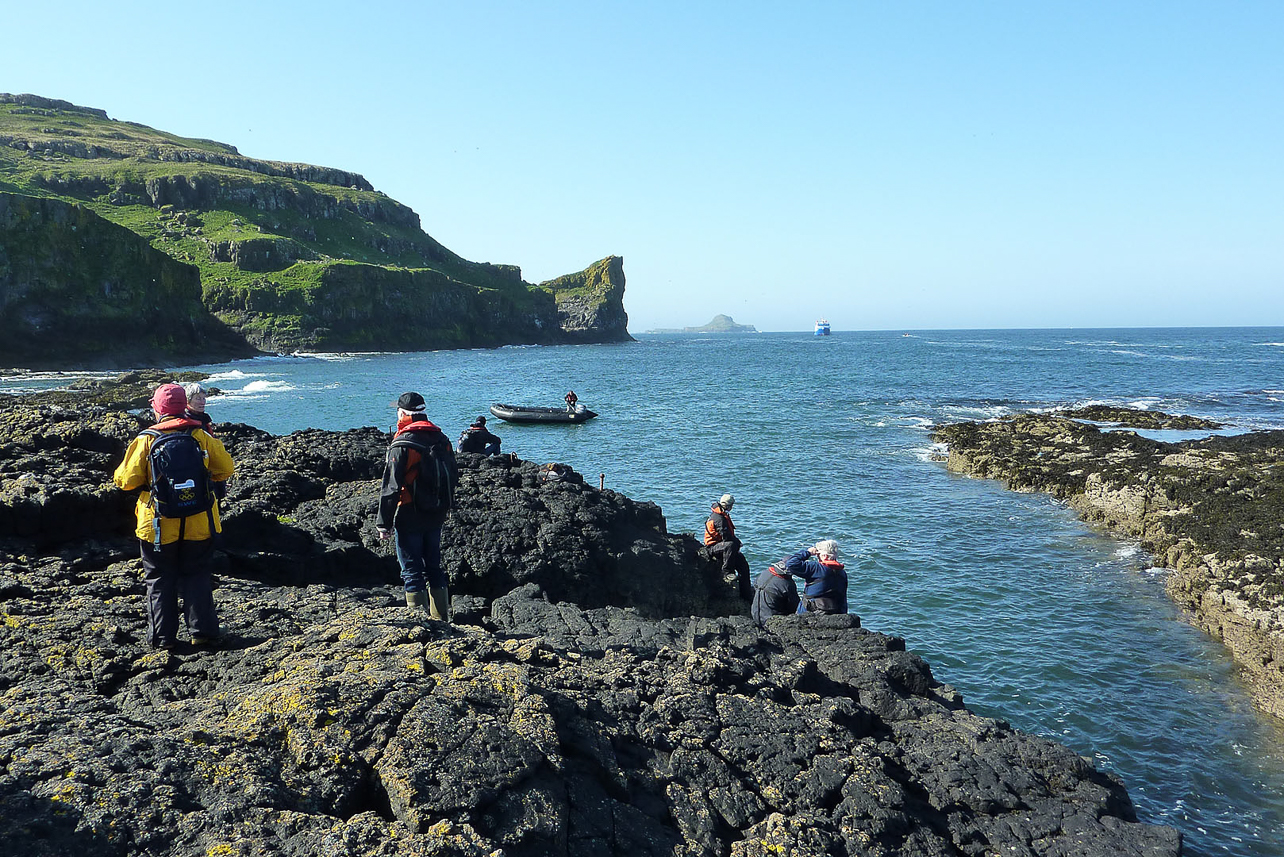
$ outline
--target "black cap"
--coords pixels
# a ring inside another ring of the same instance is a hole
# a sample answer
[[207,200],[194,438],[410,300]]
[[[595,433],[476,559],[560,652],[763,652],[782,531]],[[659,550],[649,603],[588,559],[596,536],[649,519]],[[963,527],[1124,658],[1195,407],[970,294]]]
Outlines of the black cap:
[[410,412],[420,412],[424,410],[425,404],[424,398],[416,392],[407,392],[402,394],[396,402],[395,406],[402,410]]
[[476,419],[475,424],[482,425],[486,424],[486,416],[478,416]]

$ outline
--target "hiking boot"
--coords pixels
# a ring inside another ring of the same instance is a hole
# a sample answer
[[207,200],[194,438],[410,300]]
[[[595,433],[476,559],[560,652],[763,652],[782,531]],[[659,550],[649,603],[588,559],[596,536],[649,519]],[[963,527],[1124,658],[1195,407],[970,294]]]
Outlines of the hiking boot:
[[214,636],[192,635],[192,645],[200,647],[211,646],[217,642],[218,637]]

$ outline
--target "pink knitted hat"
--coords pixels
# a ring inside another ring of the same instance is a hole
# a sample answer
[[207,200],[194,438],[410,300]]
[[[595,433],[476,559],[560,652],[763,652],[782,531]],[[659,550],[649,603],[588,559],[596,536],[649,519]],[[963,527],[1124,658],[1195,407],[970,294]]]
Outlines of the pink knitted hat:
[[187,406],[187,396],[183,387],[173,383],[166,383],[157,388],[151,400],[151,407],[158,415],[173,416],[182,416]]

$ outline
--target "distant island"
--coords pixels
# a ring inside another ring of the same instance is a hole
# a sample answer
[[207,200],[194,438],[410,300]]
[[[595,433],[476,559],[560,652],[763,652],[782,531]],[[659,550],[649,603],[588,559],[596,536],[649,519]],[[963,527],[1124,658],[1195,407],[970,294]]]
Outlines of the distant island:
[[702,326],[696,327],[651,329],[646,333],[758,333],[754,326],[749,324],[738,324],[729,316],[722,314],[718,314],[708,323]]

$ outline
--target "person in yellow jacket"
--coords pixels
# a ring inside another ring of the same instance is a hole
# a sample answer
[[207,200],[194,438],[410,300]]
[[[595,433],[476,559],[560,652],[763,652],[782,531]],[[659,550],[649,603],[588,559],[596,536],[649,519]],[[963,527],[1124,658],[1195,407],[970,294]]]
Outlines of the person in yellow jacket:
[[210,482],[224,482],[233,474],[234,465],[222,442],[202,429],[199,421],[183,417],[188,401],[183,387],[176,384],[163,384],[155,392],[150,403],[159,423],[133,439],[112,478],[116,486],[127,491],[140,491],[136,504],[136,534],[139,540],[147,590],[148,640],[153,648],[172,649],[177,639],[180,597],[194,645],[210,644],[219,636],[219,624],[213,596],[212,563],[215,534],[222,532],[217,500],[211,497],[209,508],[181,517],[160,516],[151,493],[152,480],[151,463],[153,445],[162,437],[177,432],[189,432],[203,454],[205,467]]

